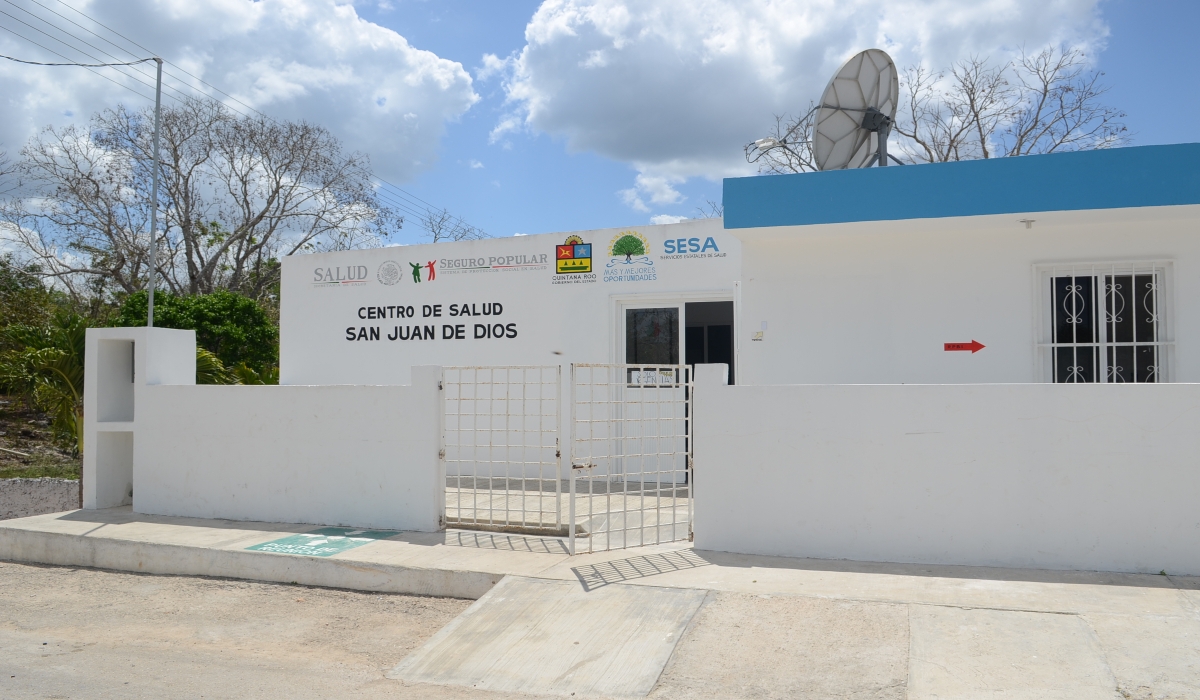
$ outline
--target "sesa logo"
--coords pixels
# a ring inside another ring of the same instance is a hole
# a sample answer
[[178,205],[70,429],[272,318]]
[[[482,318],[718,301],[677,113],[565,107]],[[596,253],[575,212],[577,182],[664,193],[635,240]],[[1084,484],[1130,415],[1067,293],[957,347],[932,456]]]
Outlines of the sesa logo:
[[313,275],[313,286],[321,287],[363,286],[367,285],[368,270],[367,266],[346,266],[315,268]]
[[713,237],[707,237],[701,245],[699,237],[687,238],[667,239],[664,243],[664,254],[702,253],[710,251],[719,252],[719,249]]

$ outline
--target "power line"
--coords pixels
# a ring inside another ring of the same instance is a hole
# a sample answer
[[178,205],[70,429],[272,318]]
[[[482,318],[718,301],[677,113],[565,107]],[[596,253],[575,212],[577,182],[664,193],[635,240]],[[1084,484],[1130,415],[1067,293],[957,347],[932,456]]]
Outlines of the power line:
[[[34,45],[67,61],[71,60],[70,58],[12,30],[4,26],[0,25],[0,29],[9,32],[17,37]],[[132,88],[117,81],[89,67],[88,70],[105,79],[145,99],[152,99]]]
[[[102,62],[99,58],[81,49],[66,42],[59,38],[52,35],[41,29],[32,25],[27,22],[8,13],[3,10],[0,10],[0,15],[4,15],[42,35],[70,49],[86,56],[97,62]],[[31,16],[56,29],[58,29],[72,38],[77,38],[62,30],[52,24],[41,18],[39,18],[25,10],[16,6],[9,0],[4,0],[4,1]],[[57,52],[51,51],[68,61],[72,60],[68,57]],[[145,83],[134,78],[134,80],[148,87],[153,87],[153,85]],[[123,74],[132,77],[122,71],[118,71]],[[30,40],[26,38],[27,41],[31,41],[31,43],[37,43]],[[43,46],[41,47],[47,50],[51,50]],[[17,32],[11,32],[15,34]],[[88,42],[82,42],[86,44]]]
[[98,63],[94,64],[76,63],[50,63],[31,61],[4,55],[0,55],[0,57],[14,62],[31,65],[42,66],[62,66],[95,67],[130,66],[149,61],[154,61],[153,57],[130,62],[118,63]]
[[[51,28],[92,49],[113,59],[120,60],[118,57],[94,45],[78,36],[35,14],[17,5],[11,0],[2,0],[6,3]],[[10,15],[0,9],[0,13],[10,17],[18,21],[61,44],[95,60],[100,62],[100,58],[66,42],[59,38],[53,36],[44,31]],[[123,71],[117,71],[137,82],[148,87],[153,87],[151,82],[144,81]],[[155,81],[156,79],[148,74],[135,68],[134,71],[145,78],[149,81]],[[152,58],[129,62],[128,65],[132,66],[150,60],[155,60]],[[166,87],[181,95],[187,97],[184,93],[171,86]],[[125,51],[131,55],[136,55],[131,52]],[[123,64],[113,64],[116,65],[125,65]]]
[[[410,192],[379,177],[379,175],[369,172],[362,168],[362,173],[366,174],[368,179],[373,179],[378,181],[381,190],[385,186],[395,191],[395,196],[388,200],[396,207],[408,211],[408,213],[413,214],[419,217],[435,215],[445,210],[436,207]],[[260,111],[259,109],[255,108],[222,90],[215,85],[202,78],[167,60],[163,60],[167,65],[171,66],[180,72],[213,90],[219,94],[224,96],[246,108],[268,120],[280,124],[277,120],[271,118],[271,116]],[[120,32],[101,22],[97,19],[76,8],[66,4],[65,0],[56,0],[60,4],[73,12],[95,24],[101,28],[110,32],[114,35],[119,37],[136,47],[143,50],[147,53],[156,53],[148,48],[126,36]],[[48,7],[37,0],[30,0],[31,2],[56,16],[61,18],[94,36],[107,43],[111,46],[128,54],[134,55],[132,51],[122,47],[105,37],[92,30],[57,12]],[[463,227],[475,228],[465,221],[460,216],[450,215],[455,218],[451,220]],[[76,37],[69,32],[60,28],[47,20],[42,18],[37,18],[63,32],[69,36],[71,36],[79,41],[83,41],[82,38]],[[404,205],[398,205],[395,198],[399,198],[412,203],[413,207],[419,207],[418,211]],[[168,76],[180,81],[182,83],[187,84],[186,80],[168,73]],[[101,50],[87,42],[83,42],[91,46],[97,50]],[[173,88],[171,89],[182,95],[180,90]],[[237,109],[233,111],[248,116]],[[11,0],[3,0],[11,5]],[[110,56],[113,56],[107,52],[103,52]],[[208,94],[204,96],[211,98]]]

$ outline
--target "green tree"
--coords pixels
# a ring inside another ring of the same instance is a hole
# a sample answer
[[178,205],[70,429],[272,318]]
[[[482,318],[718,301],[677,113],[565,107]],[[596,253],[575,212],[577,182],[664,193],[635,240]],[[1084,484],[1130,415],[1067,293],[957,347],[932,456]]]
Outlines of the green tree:
[[196,384],[218,384],[225,385],[241,383],[235,373],[227,368],[216,355],[202,347],[197,346],[196,369]]
[[622,255],[626,255],[626,261],[629,263],[634,255],[645,255],[645,249],[642,240],[635,236],[631,235],[625,235],[616,241],[612,249],[612,254],[616,256]]
[[77,455],[83,451],[83,396],[84,358],[87,324],[85,318],[73,313],[59,310],[48,325],[12,324],[0,331],[8,350],[0,353],[0,387],[6,392],[21,398],[52,417],[52,426],[57,438],[71,445]]
[[39,326],[50,322],[54,315],[57,301],[55,293],[44,284],[40,275],[40,269],[33,265],[20,266],[13,258],[11,254],[0,256],[0,329],[16,324]]
[[[159,327],[196,330],[197,345],[212,353],[224,367],[234,371],[238,365],[245,365],[260,375],[268,372],[278,364],[278,330],[262,307],[250,298],[229,291],[218,291],[211,294],[180,296],[159,292],[155,296],[155,325]],[[147,314],[147,292],[142,291],[129,295],[113,322],[114,326],[145,326]]]

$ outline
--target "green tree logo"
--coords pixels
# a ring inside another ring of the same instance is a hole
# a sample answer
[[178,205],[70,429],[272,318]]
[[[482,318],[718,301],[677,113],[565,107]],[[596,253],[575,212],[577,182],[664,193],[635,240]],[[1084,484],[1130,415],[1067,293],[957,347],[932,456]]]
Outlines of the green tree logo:
[[632,233],[628,233],[617,239],[612,245],[610,253],[614,257],[622,255],[626,256],[626,262],[631,262],[632,256],[641,256],[646,254],[645,243],[642,238]]

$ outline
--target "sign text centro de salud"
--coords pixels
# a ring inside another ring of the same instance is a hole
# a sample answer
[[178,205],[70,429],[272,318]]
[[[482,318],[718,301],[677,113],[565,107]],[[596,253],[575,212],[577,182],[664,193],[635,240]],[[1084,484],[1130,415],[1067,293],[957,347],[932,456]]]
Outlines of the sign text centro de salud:
[[[658,270],[649,239],[635,230],[625,230],[615,234],[603,249],[606,255],[597,263],[593,253],[593,245],[578,235],[568,236],[562,244],[555,245],[553,268],[547,252],[526,252],[521,254],[408,261],[386,260],[373,273],[365,264],[313,268],[312,286],[321,288],[364,287],[374,283],[387,288],[402,288],[408,284],[438,283],[444,278],[464,274],[545,271],[554,285],[595,283],[634,284],[658,280]],[[513,339],[519,336],[518,324],[501,318],[505,306],[496,302],[467,301],[447,304],[397,304],[362,306],[356,309],[359,321],[400,320],[390,326],[356,324],[345,328],[346,341],[413,341]],[[725,257],[714,236],[669,238],[665,240],[658,262]],[[471,318],[469,323],[457,322],[464,318]]]

